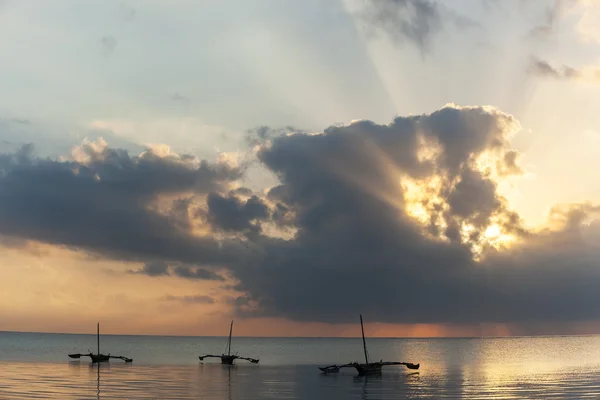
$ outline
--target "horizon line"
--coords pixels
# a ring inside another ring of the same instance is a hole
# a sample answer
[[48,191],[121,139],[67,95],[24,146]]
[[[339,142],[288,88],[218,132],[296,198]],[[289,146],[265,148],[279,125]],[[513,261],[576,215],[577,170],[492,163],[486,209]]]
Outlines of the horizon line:
[[[369,340],[376,339],[401,339],[405,340],[456,339],[507,339],[530,338],[570,337],[587,337],[600,336],[600,333],[588,333],[584,334],[553,334],[531,335],[482,336],[396,336],[374,336],[368,337]],[[274,339],[360,339],[361,335],[355,336],[255,336],[239,335],[235,338]],[[129,334],[107,333],[102,333],[101,336],[133,336],[179,338],[225,338],[229,335],[187,335],[165,334]],[[49,332],[20,331],[0,330],[0,334],[8,333],[11,334],[37,334],[60,335],[89,335],[96,336],[96,333]]]

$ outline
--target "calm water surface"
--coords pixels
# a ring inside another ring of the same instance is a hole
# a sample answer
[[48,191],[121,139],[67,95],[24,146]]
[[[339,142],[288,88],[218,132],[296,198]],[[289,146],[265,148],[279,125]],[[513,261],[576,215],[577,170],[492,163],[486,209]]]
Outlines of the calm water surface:
[[381,377],[358,378],[354,370],[347,370],[335,375],[324,376],[319,373],[317,365],[362,360],[361,339],[290,339],[234,338],[233,348],[242,355],[261,358],[260,365],[253,365],[241,361],[234,367],[223,366],[215,362],[199,363],[197,356],[203,353],[219,353],[225,349],[226,338],[157,337],[102,335],[102,351],[135,358],[131,365],[117,360],[99,367],[86,361],[71,361],[66,353],[95,349],[95,335],[73,335],[18,333],[0,333],[0,399],[58,398],[63,399],[296,399],[494,399],[600,399],[600,336],[490,339],[368,339],[369,351],[373,358],[398,361],[421,362],[421,369],[417,373],[398,367],[386,367]]

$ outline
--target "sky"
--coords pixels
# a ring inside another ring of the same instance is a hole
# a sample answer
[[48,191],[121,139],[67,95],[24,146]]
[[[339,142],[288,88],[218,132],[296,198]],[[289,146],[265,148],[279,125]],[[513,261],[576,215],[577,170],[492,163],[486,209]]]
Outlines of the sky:
[[2,0],[0,12],[0,330],[46,332],[93,332],[98,320],[107,334],[226,335],[230,319],[236,319],[236,334],[248,336],[357,336],[359,312],[364,316],[368,336],[491,336],[600,333],[600,185],[596,177],[600,162],[600,1],[592,0],[271,0],[75,1]]

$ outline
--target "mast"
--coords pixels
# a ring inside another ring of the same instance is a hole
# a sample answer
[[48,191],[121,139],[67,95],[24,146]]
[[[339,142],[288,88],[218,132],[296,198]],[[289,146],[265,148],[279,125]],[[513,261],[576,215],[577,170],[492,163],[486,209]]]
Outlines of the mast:
[[232,330],[234,320],[231,321],[229,337],[228,342],[228,357],[230,354],[231,348]]
[[365,359],[366,364],[369,364],[368,356],[365,338],[363,322],[362,315],[360,315],[361,327],[362,335],[363,347],[364,351]]
[[100,352],[100,344],[99,327],[99,321],[97,324],[97,353],[99,356]]

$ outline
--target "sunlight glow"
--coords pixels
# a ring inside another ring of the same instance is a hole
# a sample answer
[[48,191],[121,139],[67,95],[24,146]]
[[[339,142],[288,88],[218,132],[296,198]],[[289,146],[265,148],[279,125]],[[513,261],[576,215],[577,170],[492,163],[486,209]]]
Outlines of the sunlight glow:
[[501,235],[501,231],[499,226],[497,225],[490,225],[486,230],[484,234],[486,237],[487,238],[492,239],[497,238]]
[[442,189],[442,179],[438,176],[434,176],[423,181],[412,180],[405,176],[401,181],[401,186],[404,192],[405,208],[407,214],[423,225],[430,224],[433,220],[437,220],[436,226],[441,230],[445,229],[445,224],[441,225],[442,218],[432,218],[433,215],[448,208],[439,194]]
[[431,161],[435,161],[441,154],[443,150],[442,146],[438,143],[432,140],[428,140],[422,133],[418,137],[418,144],[417,159],[421,162]]
[[497,224],[493,224],[488,227],[484,233],[485,240],[494,248],[498,250],[504,248],[508,247],[516,240],[515,236],[503,233],[501,227]]

